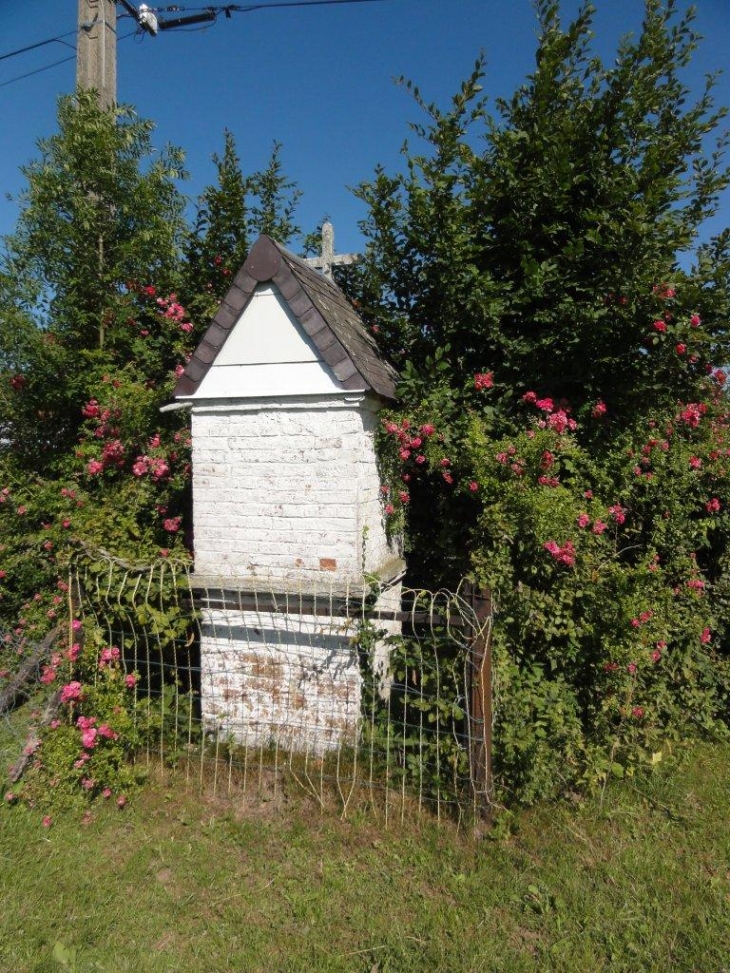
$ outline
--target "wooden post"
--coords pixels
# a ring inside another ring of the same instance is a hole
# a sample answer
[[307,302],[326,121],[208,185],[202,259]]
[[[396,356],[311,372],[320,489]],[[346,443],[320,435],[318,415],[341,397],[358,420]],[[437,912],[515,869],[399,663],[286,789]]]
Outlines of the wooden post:
[[491,628],[492,606],[491,593],[487,588],[480,591],[470,585],[467,591],[467,597],[473,609],[478,627],[467,662],[468,667],[469,723],[469,750],[471,777],[476,803],[482,816],[487,817],[491,812],[492,770],[492,673]]

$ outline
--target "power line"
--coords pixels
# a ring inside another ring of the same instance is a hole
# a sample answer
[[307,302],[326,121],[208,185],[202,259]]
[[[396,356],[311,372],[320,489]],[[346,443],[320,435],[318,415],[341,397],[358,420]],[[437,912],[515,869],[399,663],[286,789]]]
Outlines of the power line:
[[61,35],[41,41],[25,47],[16,50],[0,56],[0,61],[2,61],[47,45],[58,42],[70,47],[74,46],[66,44],[64,38],[77,34],[77,30],[73,30]]
[[[30,71],[0,83],[0,88],[7,86],[46,71],[63,64],[76,59],[76,53],[62,59],[58,60],[39,68]],[[136,35],[138,31],[134,30],[118,38],[120,40],[127,39]],[[78,32],[74,31],[70,33],[76,34]]]
[[386,2],[386,0],[276,0],[276,2],[261,2],[244,6],[236,4],[218,5],[211,5],[204,7],[198,7],[174,6],[158,9],[166,12],[201,11],[243,13],[281,7],[302,7],[320,5],[331,5],[361,3]]
[[25,73],[16,77],[0,83],[0,88],[4,87],[43,72],[52,68],[76,59],[76,54],[75,53],[67,57],[51,63],[42,67]]
[[[319,6],[328,6],[383,2],[388,2],[388,0],[275,0],[269,3],[264,2],[248,4],[244,6],[238,4],[216,5],[201,7],[171,6],[157,9],[165,12],[176,13],[188,11],[201,11],[213,14],[215,21],[221,12],[229,19],[232,13],[244,14],[268,9]],[[77,29],[1,55],[0,62],[54,43],[61,43],[74,49],[73,45],[67,44],[64,38],[79,34]],[[76,53],[0,83],[0,89],[56,67],[75,59]],[[139,28],[117,39],[124,40],[139,33]],[[120,17],[132,16],[121,14]],[[202,31],[207,28],[197,28]]]
[[[298,7],[363,3],[386,2],[386,0],[275,0],[275,2],[249,4],[245,6],[236,4],[218,5],[212,5],[204,7],[190,7],[175,5],[156,9],[167,12],[204,11],[216,14],[245,13],[275,8]],[[77,29],[9,52],[0,56],[0,62],[54,43],[61,43],[72,48],[63,39],[79,34]],[[65,62],[69,57],[37,70],[42,71]],[[119,14],[120,18],[125,17],[131,17],[131,14]]]
[[[260,2],[243,5],[237,4],[222,4],[191,8],[180,5],[173,5],[166,7],[153,8],[141,3],[138,11],[129,0],[116,0],[128,11],[128,15],[136,18],[140,28],[155,37],[160,32],[189,26],[193,24],[216,22],[220,13],[230,20],[233,13],[246,13],[281,8],[340,5],[345,4],[384,2],[384,0],[275,0],[275,2]],[[171,13],[184,15],[171,18],[158,17],[158,13]]]

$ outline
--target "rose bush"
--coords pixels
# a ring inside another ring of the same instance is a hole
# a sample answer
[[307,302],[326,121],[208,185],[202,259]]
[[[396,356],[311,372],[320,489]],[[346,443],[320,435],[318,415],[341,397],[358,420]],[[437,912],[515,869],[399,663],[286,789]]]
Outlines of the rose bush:
[[574,22],[563,29],[557,2],[537,3],[542,30],[534,72],[512,98],[498,101],[496,119],[481,100],[482,60],[444,112],[408,85],[429,121],[414,128],[426,144],[395,177],[381,171],[358,191],[370,210],[363,227],[369,242],[363,266],[341,278],[371,324],[376,340],[401,368],[400,410],[385,417],[381,433],[384,514],[394,530],[405,524],[413,586],[454,586],[465,573],[495,593],[495,770],[499,793],[529,801],[657,762],[673,742],[692,732],[726,733],[728,718],[728,619],[730,574],[728,408],[725,367],[729,361],[730,232],[698,244],[705,218],[715,212],[728,179],[710,86],[694,105],[680,76],[697,46],[691,11],[683,15],[674,3],[647,0],[641,33],[622,41],[615,61],[605,68],[592,47],[592,7],[584,4]]

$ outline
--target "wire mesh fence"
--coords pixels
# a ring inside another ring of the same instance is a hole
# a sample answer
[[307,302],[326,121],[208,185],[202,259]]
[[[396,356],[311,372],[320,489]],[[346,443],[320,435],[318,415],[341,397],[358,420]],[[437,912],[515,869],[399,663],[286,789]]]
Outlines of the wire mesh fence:
[[[380,809],[386,817],[431,811],[440,814],[482,813],[489,807],[491,708],[489,644],[492,611],[488,599],[465,589],[456,592],[411,590],[396,581],[388,585],[322,585],[320,590],[278,583],[275,590],[254,578],[243,588],[201,586],[186,565],[163,559],[151,565],[133,565],[104,552],[80,549],[72,560],[69,573],[70,608],[76,627],[96,637],[101,660],[114,660],[133,689],[132,712],[141,745],[134,759],[171,767],[188,786],[204,786],[226,796],[266,794],[296,783],[323,806],[336,805],[343,814],[356,805]],[[41,677],[43,651],[39,646],[36,679]]]

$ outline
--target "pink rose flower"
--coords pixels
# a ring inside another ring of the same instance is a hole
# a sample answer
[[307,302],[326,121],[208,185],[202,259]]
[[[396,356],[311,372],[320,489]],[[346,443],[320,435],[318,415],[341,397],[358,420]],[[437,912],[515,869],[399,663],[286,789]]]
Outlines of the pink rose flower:
[[493,387],[493,372],[488,372],[486,373],[476,373],[474,377],[474,385],[475,389],[480,390],[488,389]]
[[82,687],[80,682],[76,681],[72,681],[63,687],[61,691],[60,698],[61,702],[67,703],[71,702],[80,701],[82,694]]
[[93,749],[96,745],[98,732],[95,727],[91,727],[82,731],[81,735],[82,745],[86,750]]

